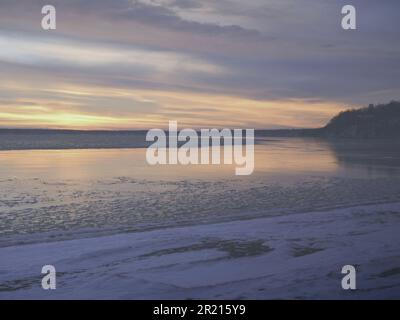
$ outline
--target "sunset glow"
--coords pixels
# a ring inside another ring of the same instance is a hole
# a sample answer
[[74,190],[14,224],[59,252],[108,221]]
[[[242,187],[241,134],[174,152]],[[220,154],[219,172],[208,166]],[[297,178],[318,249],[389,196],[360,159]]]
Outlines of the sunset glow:
[[[351,39],[338,29],[337,14],[341,8],[332,3],[318,3],[311,11],[297,5],[295,10],[286,10],[284,25],[279,15],[287,1],[251,1],[245,4],[231,0],[228,12],[225,5],[213,1],[191,2],[184,5],[176,1],[118,1],[111,6],[102,1],[98,4],[81,1],[68,2],[56,0],[54,4],[59,14],[59,22],[56,30],[43,30],[38,20],[39,5],[28,1],[22,1],[23,9],[13,2],[7,1],[0,12],[0,128],[129,129],[146,129],[166,126],[169,120],[177,120],[182,126],[205,127],[301,128],[323,126],[338,111],[371,103],[385,101],[387,96],[395,97],[398,93],[392,79],[399,79],[393,73],[398,41],[391,40],[392,33],[373,39],[361,29]],[[394,43],[390,51],[377,51],[387,41]],[[385,61],[376,71],[377,61]],[[332,13],[328,18],[317,12]],[[391,77],[381,76],[390,72]]]

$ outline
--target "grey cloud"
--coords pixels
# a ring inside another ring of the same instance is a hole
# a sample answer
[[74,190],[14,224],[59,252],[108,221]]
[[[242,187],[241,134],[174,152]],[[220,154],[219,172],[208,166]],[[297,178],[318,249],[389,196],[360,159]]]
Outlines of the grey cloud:
[[204,6],[204,2],[197,0],[174,0],[169,4],[173,7],[184,9],[196,9],[203,8]]
[[[139,1],[117,0],[73,0],[67,1],[53,0],[59,11],[59,19],[78,13],[90,17],[92,23],[111,21],[109,33],[95,32],[87,29],[86,21],[72,20],[68,21],[74,28],[67,29],[68,36],[83,40],[94,37],[107,45],[137,45],[137,32],[143,32],[140,45],[146,43],[148,50],[167,50],[186,53],[224,67],[231,72],[224,75],[214,75],[185,72],[172,73],[161,79],[139,68],[125,68],[122,61],[120,66],[81,69],[63,65],[45,66],[37,69],[31,68],[31,72],[45,72],[48,77],[64,78],[70,81],[127,87],[176,89],[196,91],[228,93],[257,99],[314,98],[352,103],[366,103],[372,99],[382,101],[399,98],[400,92],[400,45],[398,41],[400,22],[400,2],[396,0],[378,1],[352,0],[358,11],[358,31],[346,32],[340,29],[340,8],[348,1],[284,0],[259,1],[203,0],[176,0],[157,6]],[[21,25],[26,25],[25,17],[33,12],[37,15],[37,7],[48,1],[20,1],[2,0],[0,4],[0,16],[11,15],[20,10]],[[221,20],[216,24],[182,17],[179,13],[193,11],[198,9],[206,15],[210,13]],[[141,23],[145,29],[125,30],[129,23]],[[237,24],[224,24],[227,15],[237,17]],[[244,26],[247,21],[254,22],[258,28],[252,29]],[[167,31],[170,38],[164,39]]]
[[180,18],[174,11],[166,7],[148,5],[139,1],[135,1],[125,10],[118,12],[117,17],[121,17],[153,25],[157,25],[161,27],[169,28],[183,32],[196,32],[210,34],[219,34],[243,36],[256,36],[260,34],[257,30],[249,30],[237,25],[222,25],[207,23],[200,23],[195,21],[191,21]]

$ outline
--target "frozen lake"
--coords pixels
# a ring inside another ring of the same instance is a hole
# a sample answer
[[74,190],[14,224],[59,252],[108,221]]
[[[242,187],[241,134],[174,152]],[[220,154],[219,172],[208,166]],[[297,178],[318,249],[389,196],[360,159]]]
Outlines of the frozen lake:
[[[178,249],[171,244],[186,240],[190,227],[198,235],[190,240],[194,244],[181,252],[183,266],[191,261],[196,264],[200,247],[210,254],[201,270],[206,274],[214,269],[205,267],[217,256],[244,242],[244,250],[260,249],[255,262],[256,273],[230,275],[229,283],[245,279],[257,276],[265,267],[271,244],[268,239],[273,235],[278,247],[298,239],[298,246],[307,252],[305,260],[315,270],[328,253],[324,249],[327,241],[335,252],[331,272],[346,258],[340,254],[340,243],[347,240],[354,244],[359,262],[365,261],[374,273],[372,259],[383,259],[396,270],[400,255],[393,254],[400,239],[395,231],[400,229],[400,150],[398,143],[383,141],[356,141],[336,142],[307,138],[257,138],[254,173],[250,176],[235,176],[232,165],[150,166],[145,162],[145,148],[119,149],[14,150],[0,151],[0,262],[0,292],[2,297],[34,297],[39,292],[31,285],[19,287],[12,284],[34,276],[29,269],[50,263],[51,257],[44,253],[50,250],[57,256],[56,263],[67,273],[72,260],[81,255],[86,257],[90,268],[98,269],[100,245],[114,248],[117,255],[121,248],[115,239],[124,239],[124,248],[139,237],[144,247],[132,243],[132,250],[124,253],[124,258],[131,258],[129,266],[136,269],[143,259],[142,254],[165,249],[172,254]],[[274,297],[273,294],[241,286],[238,290],[245,290],[244,298]],[[231,257],[220,266],[225,269],[239,262],[250,263],[246,254]],[[109,293],[95,291],[96,276],[92,281],[93,287],[84,291],[84,297],[110,297]],[[394,246],[389,253],[382,252],[377,255],[367,249],[375,240],[374,249],[384,244]],[[288,253],[274,248],[274,262],[279,270],[279,263]],[[363,222],[372,227],[356,241],[348,236],[364,230]],[[278,290],[280,298],[289,297],[290,282]],[[185,297],[184,293],[168,289],[162,297]],[[124,285],[115,288],[110,283],[107,292],[118,292],[119,297],[124,296]],[[350,218],[345,236],[337,228],[345,225],[349,215],[357,217],[362,213],[362,219]],[[155,231],[157,235],[167,235],[167,244],[152,239]],[[164,276],[178,277],[178,270],[166,268]],[[253,236],[252,229],[257,223],[266,231]],[[155,284],[153,295],[149,287],[145,297],[158,297]],[[162,268],[166,261],[150,262],[154,268]],[[288,233],[292,224],[299,226],[295,236]],[[104,254],[110,264],[117,258],[113,255]],[[200,297],[206,298],[213,294],[207,289]],[[291,268],[297,269],[299,260],[293,259]],[[14,260],[21,263],[21,268],[9,264]],[[192,289],[202,284],[200,280],[188,287]],[[397,289],[380,293],[392,296]],[[221,298],[235,298],[235,295],[221,294]],[[60,293],[60,297],[71,297],[68,292]],[[387,228],[381,229],[379,235],[374,234],[375,228]],[[85,247],[81,253],[76,246],[80,244]],[[172,229],[180,228],[175,238]],[[298,287],[300,295],[308,296]],[[36,259],[26,252],[34,252]],[[140,298],[135,293],[129,298]],[[322,219],[323,226],[316,223]]]

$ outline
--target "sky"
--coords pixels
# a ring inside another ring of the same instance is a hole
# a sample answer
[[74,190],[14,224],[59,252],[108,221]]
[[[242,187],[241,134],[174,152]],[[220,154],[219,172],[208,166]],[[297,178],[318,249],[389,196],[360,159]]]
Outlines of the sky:
[[[217,127],[262,129],[316,127],[323,126],[330,118],[341,110],[400,99],[400,0],[349,0],[345,1],[291,0],[34,0],[0,0],[0,127],[16,128],[119,129],[137,129],[166,128],[170,120],[178,121],[179,127],[204,128]],[[341,7],[350,3],[357,9],[357,30],[342,30],[341,25]],[[48,3],[56,7],[57,30],[43,30],[41,8]]]

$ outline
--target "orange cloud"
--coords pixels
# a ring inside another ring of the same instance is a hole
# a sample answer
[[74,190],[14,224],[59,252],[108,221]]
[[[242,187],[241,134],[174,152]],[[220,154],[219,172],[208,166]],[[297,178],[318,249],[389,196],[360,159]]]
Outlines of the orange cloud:
[[[244,127],[259,128],[282,127],[316,127],[324,125],[332,116],[342,109],[339,104],[332,102],[317,102],[301,100],[279,100],[275,101],[257,100],[226,95],[220,95],[201,93],[174,91],[110,88],[85,86],[80,87],[71,85],[54,85],[41,92],[52,94],[52,98],[32,98],[29,105],[24,101],[20,103],[16,102],[11,105],[0,104],[0,123],[2,127],[34,127],[84,129],[145,129],[157,127],[165,128],[169,120],[177,120],[180,126],[199,128],[206,127]],[[129,105],[123,106],[127,111],[122,115],[116,110],[123,104],[130,104],[126,97],[139,104],[140,112],[133,108],[130,112]],[[105,98],[113,102],[108,106],[96,107],[96,102]],[[155,110],[145,110],[148,103],[156,104],[160,107]],[[30,88],[21,86],[19,90],[26,91]],[[88,102],[91,106],[91,112],[88,111]]]

